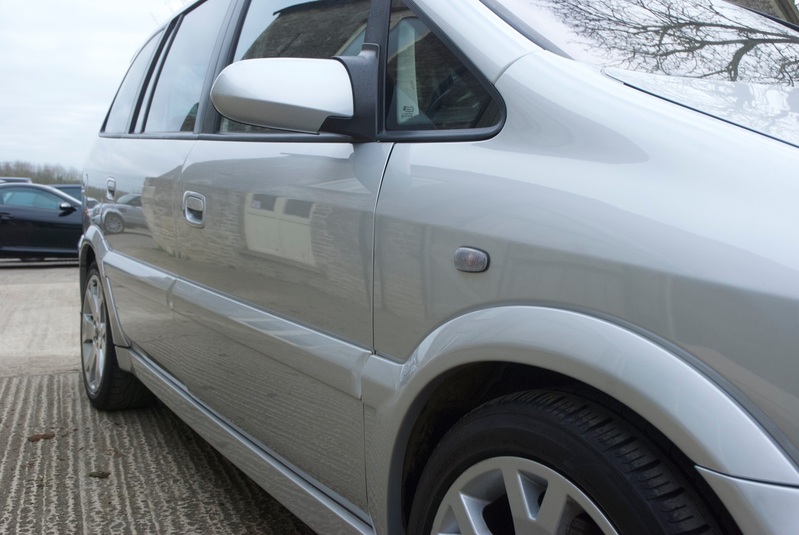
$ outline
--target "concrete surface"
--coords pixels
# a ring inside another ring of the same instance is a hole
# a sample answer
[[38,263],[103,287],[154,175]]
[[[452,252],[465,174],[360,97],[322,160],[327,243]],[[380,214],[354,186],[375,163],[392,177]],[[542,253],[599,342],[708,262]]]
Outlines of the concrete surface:
[[79,306],[78,273],[76,263],[23,264],[15,260],[0,260],[0,506],[0,534],[95,534],[252,534],[311,535],[310,530],[161,405],[135,411],[101,412],[92,409],[82,389],[79,371]]

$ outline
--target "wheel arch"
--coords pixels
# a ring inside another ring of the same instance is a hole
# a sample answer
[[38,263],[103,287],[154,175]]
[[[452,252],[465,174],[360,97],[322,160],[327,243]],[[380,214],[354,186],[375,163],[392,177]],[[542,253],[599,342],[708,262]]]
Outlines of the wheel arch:
[[571,385],[586,388],[608,397],[634,413],[674,445],[693,464],[734,477],[796,485],[799,481],[796,467],[764,429],[718,382],[699,370],[697,365],[653,340],[610,321],[577,312],[541,307],[511,306],[476,311],[450,321],[429,335],[406,362],[400,363],[377,357],[370,360],[364,372],[364,401],[367,405],[368,445],[372,453],[369,462],[384,463],[388,470],[367,469],[375,500],[385,500],[388,526],[404,525],[407,498],[414,490],[415,480],[439,438],[459,417],[491,398],[522,389]]

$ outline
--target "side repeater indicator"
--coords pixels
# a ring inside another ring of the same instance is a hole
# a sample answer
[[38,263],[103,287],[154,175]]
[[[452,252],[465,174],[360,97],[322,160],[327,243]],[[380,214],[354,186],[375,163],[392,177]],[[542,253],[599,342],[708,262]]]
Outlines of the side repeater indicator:
[[485,252],[478,249],[467,247],[461,247],[456,250],[454,259],[455,267],[460,271],[470,273],[478,273],[486,271],[489,266],[489,255]]

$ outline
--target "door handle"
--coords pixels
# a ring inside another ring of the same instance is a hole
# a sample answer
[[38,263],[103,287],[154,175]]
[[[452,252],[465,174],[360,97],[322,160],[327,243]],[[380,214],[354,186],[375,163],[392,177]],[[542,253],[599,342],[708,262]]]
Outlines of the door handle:
[[189,225],[198,228],[203,228],[205,224],[205,214],[206,200],[203,195],[195,192],[186,191],[183,196],[183,216]]
[[14,217],[12,214],[8,213],[0,213],[0,221],[6,221],[14,219]]

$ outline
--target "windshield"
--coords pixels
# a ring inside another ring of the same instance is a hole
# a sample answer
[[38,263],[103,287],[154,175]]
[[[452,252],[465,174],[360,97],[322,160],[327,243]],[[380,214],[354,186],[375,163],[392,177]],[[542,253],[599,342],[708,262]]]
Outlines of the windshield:
[[799,33],[787,26],[721,0],[482,0],[491,8],[523,34],[546,49],[585,63],[647,73],[716,80],[776,84],[795,86],[799,81]]

